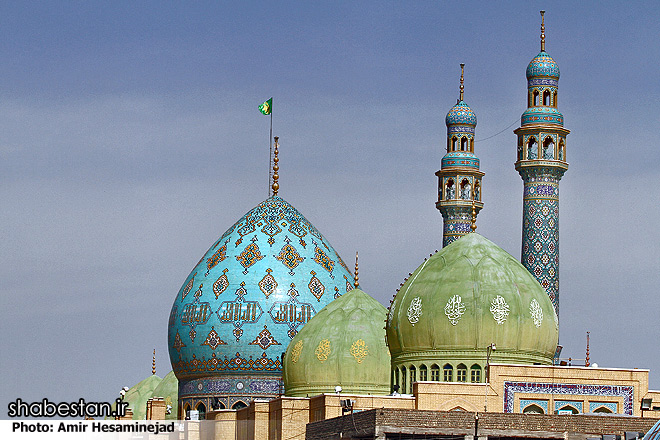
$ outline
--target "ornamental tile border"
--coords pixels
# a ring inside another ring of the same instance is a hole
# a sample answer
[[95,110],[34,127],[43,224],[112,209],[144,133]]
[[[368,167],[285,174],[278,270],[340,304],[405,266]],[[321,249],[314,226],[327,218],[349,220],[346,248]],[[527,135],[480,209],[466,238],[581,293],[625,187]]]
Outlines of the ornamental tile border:
[[503,409],[505,413],[514,413],[514,401],[515,393],[544,394],[567,396],[569,395],[588,396],[604,396],[623,397],[624,403],[623,414],[629,415],[633,415],[633,408],[634,386],[626,386],[594,385],[570,384],[517,382],[505,381],[504,386],[504,390]]

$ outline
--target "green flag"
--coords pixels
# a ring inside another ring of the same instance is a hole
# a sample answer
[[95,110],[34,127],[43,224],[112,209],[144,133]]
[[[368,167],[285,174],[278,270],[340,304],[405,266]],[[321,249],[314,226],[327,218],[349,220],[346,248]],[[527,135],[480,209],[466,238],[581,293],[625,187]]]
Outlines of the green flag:
[[259,106],[259,109],[263,115],[267,115],[271,114],[272,110],[272,98],[269,99]]

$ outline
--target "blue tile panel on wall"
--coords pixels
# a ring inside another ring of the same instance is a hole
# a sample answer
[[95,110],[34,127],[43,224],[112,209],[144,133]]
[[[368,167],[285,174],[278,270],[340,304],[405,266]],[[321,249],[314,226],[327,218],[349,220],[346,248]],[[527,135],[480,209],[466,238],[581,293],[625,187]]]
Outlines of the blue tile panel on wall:
[[506,381],[504,384],[504,391],[503,410],[506,414],[514,412],[514,400],[516,393],[536,394],[547,394],[555,396],[603,396],[622,397],[624,403],[623,414],[629,415],[633,415],[633,408],[634,386],[587,385],[581,384],[562,384],[523,382],[514,382]]

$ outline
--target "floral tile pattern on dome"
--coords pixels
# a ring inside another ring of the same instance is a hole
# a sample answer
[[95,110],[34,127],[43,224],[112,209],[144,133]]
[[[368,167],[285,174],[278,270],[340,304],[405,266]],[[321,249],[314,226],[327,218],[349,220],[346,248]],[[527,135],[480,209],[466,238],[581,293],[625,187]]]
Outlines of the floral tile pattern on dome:
[[228,269],[224,269],[222,275],[214,282],[213,287],[213,291],[215,295],[216,299],[226,290],[229,285],[229,281],[227,275]]
[[214,350],[220,345],[226,345],[226,342],[221,339],[220,338],[218,334],[215,330],[213,326],[212,326],[211,330],[207,336],[206,340],[201,344],[211,347],[212,350]]
[[237,352],[234,357],[230,358],[226,356],[221,359],[214,352],[209,359],[203,358],[199,361],[194,354],[190,361],[186,361],[182,359],[176,362],[173,362],[173,366],[185,377],[185,375],[197,372],[230,371],[271,371],[276,372],[281,371],[281,362],[279,357],[273,358],[269,358],[265,352],[260,356],[255,359],[250,355],[247,359]]
[[281,345],[272,335],[268,329],[266,325],[264,325],[264,329],[259,333],[253,341],[248,344],[253,345],[258,345],[264,350],[273,345]]
[[309,272],[312,276],[308,285],[309,290],[319,302],[325,291],[325,286],[321,282],[316,276],[316,272],[314,271]]
[[265,271],[267,272],[262,279],[258,284],[259,287],[266,297],[267,298],[274,292],[276,291],[278,285],[275,279],[272,275],[272,269],[269,268]]
[[177,331],[176,333],[174,342],[173,347],[178,352],[180,353],[181,348],[186,346],[181,339],[179,332]]
[[215,267],[218,263],[222,261],[226,258],[227,245],[228,239],[219,250],[217,250],[212,256],[207,259],[207,270],[206,275],[208,275],[211,269]]
[[286,243],[282,248],[280,252],[275,258],[283,263],[289,270],[289,275],[295,275],[294,270],[300,262],[304,261],[304,260],[293,246],[289,242],[287,237]]
[[243,274],[248,274],[248,268],[255,264],[258,261],[264,258],[264,257],[260,252],[258,245],[255,243],[256,239],[255,235],[253,243],[249,244],[240,255],[236,256],[236,260],[239,261],[244,268]]

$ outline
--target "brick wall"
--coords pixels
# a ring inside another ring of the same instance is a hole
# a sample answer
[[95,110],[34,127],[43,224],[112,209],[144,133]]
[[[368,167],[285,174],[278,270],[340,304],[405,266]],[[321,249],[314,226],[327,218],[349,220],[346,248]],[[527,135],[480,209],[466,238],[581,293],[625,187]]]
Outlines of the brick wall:
[[477,413],[458,411],[448,412],[381,408],[307,424],[306,439],[323,440],[342,438],[361,438],[365,437],[384,438],[384,433],[435,434],[474,436],[475,430],[475,413],[479,416],[478,429],[478,436],[507,436],[557,438],[584,438],[604,434],[622,434],[626,431],[646,432],[658,419],[620,416],[566,415],[537,415],[493,413]]

